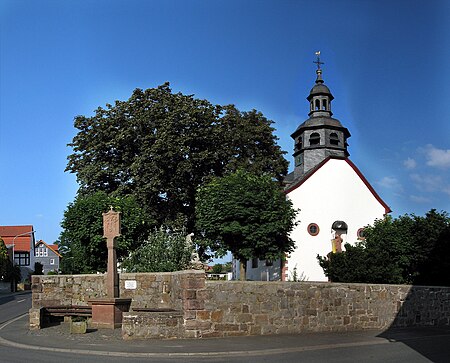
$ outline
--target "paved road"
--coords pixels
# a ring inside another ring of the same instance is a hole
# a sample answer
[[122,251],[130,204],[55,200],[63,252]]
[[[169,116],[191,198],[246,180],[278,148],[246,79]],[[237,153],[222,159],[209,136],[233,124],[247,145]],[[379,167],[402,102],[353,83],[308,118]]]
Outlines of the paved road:
[[25,313],[31,308],[31,292],[27,292],[25,293],[4,295],[0,295],[0,325],[7,321]]

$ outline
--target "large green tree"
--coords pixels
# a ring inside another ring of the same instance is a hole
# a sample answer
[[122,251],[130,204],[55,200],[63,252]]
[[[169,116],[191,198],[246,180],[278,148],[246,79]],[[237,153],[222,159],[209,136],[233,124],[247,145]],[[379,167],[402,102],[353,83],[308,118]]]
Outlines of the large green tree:
[[117,257],[121,260],[141,245],[155,225],[155,221],[149,218],[138,204],[133,196],[116,197],[108,195],[101,191],[91,194],[77,196],[74,202],[70,204],[64,214],[62,225],[63,230],[60,236],[59,249],[63,256],[61,263],[62,273],[89,273],[106,270],[107,260],[107,251],[106,240],[103,236],[103,222],[102,213],[107,212],[111,206],[117,211],[121,212],[122,227],[121,236],[117,238]]
[[450,285],[450,278],[448,272],[450,268],[450,262],[448,258],[450,254],[450,219],[447,213],[431,210],[424,216],[406,215],[395,218],[389,216],[375,222],[373,226],[365,227],[365,240],[359,242],[354,246],[346,244],[344,252],[317,257],[325,273],[334,282],[354,282],[377,283],[440,285]]
[[287,200],[279,185],[268,175],[259,176],[243,170],[239,170],[221,177],[215,177],[207,184],[199,188],[197,195],[196,219],[197,223],[197,243],[209,248],[219,256],[223,256],[227,251],[231,251],[235,258],[239,259],[244,267],[247,260],[253,258],[268,259],[272,260],[283,257],[294,249],[294,243],[288,235],[294,226],[296,212],[293,208],[291,202]]
[[136,89],[128,101],[116,101],[114,105],[107,104],[105,108],[98,107],[93,117],[79,116],[75,118],[75,127],[79,130],[70,145],[74,152],[69,156],[66,170],[76,174],[80,187],[80,194],[85,195],[99,190],[118,195],[134,195],[148,213],[161,224],[181,218],[186,219],[189,230],[194,224],[195,190],[212,176],[220,176],[243,167],[257,174],[268,173],[280,181],[287,172],[287,163],[277,142],[272,123],[257,111],[241,112],[232,105],[224,106],[213,105],[207,101],[179,93],[172,93],[168,83],[155,88],[144,90]]

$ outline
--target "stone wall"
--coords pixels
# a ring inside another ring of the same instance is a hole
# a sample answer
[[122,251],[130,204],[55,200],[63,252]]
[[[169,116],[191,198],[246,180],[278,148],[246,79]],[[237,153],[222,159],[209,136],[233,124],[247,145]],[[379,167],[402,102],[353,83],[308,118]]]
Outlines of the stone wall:
[[[131,312],[123,314],[122,333],[125,339],[222,337],[245,335],[262,335],[309,332],[362,330],[367,329],[383,329],[400,326],[450,325],[450,288],[394,285],[294,282],[274,282],[206,281],[204,271],[183,271],[174,273],[120,274],[120,296],[132,299]],[[104,296],[105,275],[78,275],[74,276],[33,276],[33,307],[30,311],[30,318],[34,310],[48,306],[87,305],[89,299]],[[125,282],[136,281],[136,289],[125,289]],[[134,312],[132,308],[148,308],[157,310],[152,312]]]
[[[119,275],[119,294],[121,298],[132,298],[131,308],[146,308],[183,310],[183,292],[185,281],[191,281],[193,276],[198,276],[197,280],[202,281],[201,286],[204,286],[205,275],[203,271],[181,271],[183,272],[165,273],[125,273]],[[85,275],[45,275],[32,277],[32,308],[59,306],[88,306],[88,299],[106,297],[106,274],[90,274]],[[136,288],[126,289],[126,282],[135,282]]]
[[298,282],[208,282],[204,290],[197,292],[197,296],[202,298],[204,309],[191,312],[192,319],[189,325],[190,336],[203,337],[218,337],[242,335],[260,335],[328,331],[342,331],[372,329],[385,329],[392,326],[450,325],[450,288],[440,287],[427,287],[396,285],[378,285]]

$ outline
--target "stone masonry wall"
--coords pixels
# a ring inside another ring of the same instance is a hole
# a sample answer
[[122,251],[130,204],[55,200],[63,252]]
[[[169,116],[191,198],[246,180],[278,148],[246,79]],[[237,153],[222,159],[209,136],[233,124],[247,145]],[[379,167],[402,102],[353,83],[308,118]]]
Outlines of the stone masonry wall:
[[[127,339],[139,339],[172,337],[185,338],[218,337],[248,335],[262,335],[309,332],[378,329],[401,326],[450,325],[450,288],[393,285],[293,282],[252,282],[228,281],[206,282],[204,272],[191,270],[172,273],[120,274],[120,296],[132,298],[132,308],[170,309],[174,311],[138,312],[123,313],[122,335]],[[33,276],[33,311],[41,307],[63,305],[86,305],[89,299],[104,296],[105,275]],[[136,290],[125,289],[126,280],[136,281]]]
[[[120,297],[133,299],[131,308],[146,308],[183,310],[182,284],[184,280],[189,281],[193,279],[188,276],[198,276],[204,285],[204,271],[182,271],[171,273],[125,273],[119,275],[119,285]],[[59,306],[88,306],[88,299],[106,297],[106,274],[96,275],[90,274],[88,275],[45,275],[32,277],[32,308]],[[136,289],[125,289],[125,281],[136,281]]]
[[201,297],[203,304],[199,301],[199,306],[203,305],[204,309],[191,311],[191,320],[185,329],[190,331],[189,337],[218,337],[244,335],[259,335],[331,331],[342,331],[372,329],[383,329],[394,326],[437,325],[450,325],[450,288],[440,287],[428,287],[397,285],[382,285],[294,282],[239,282],[208,282],[203,290],[197,291],[197,297]]

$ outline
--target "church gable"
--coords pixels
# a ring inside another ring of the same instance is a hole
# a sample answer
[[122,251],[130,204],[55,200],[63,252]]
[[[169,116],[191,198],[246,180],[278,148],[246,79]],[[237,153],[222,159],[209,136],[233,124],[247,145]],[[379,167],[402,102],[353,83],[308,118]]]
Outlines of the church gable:
[[360,192],[360,197],[365,194],[367,199],[371,195],[384,209],[384,214],[392,212],[388,205],[384,202],[354,163],[349,158],[340,158],[328,157],[311,170],[300,179],[295,182],[288,187],[285,192],[292,200],[294,191],[306,183],[308,184],[308,193],[313,193],[317,194],[317,201],[323,199],[324,195],[332,197],[329,192],[333,191],[335,198],[341,199],[344,194],[348,194],[343,199],[354,199],[356,190]]

